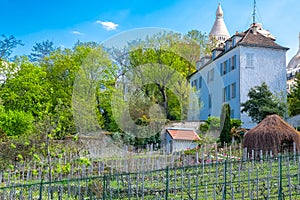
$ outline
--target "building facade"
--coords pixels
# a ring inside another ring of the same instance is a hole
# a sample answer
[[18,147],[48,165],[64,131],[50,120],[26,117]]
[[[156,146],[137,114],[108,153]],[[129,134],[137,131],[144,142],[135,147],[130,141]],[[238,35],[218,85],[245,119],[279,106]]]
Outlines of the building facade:
[[[198,63],[197,70],[189,79],[191,86],[197,90],[199,95],[199,101],[203,104],[200,113],[190,116],[188,120],[205,120],[210,116],[220,116],[223,103],[228,102],[231,108],[231,117],[242,120],[244,128],[252,128],[255,124],[246,113],[241,113],[241,103],[247,101],[247,96],[250,89],[265,82],[269,87],[272,92],[285,98],[286,94],[286,52],[288,49],[277,44],[274,37],[266,30],[264,30],[261,24],[253,23],[248,30],[234,35],[224,41],[221,40],[219,45],[212,52],[212,57],[203,56]],[[223,27],[222,30],[214,31],[220,35],[226,35],[226,31]],[[220,4],[217,10],[217,18],[219,10]],[[218,35],[211,35],[218,39]]]

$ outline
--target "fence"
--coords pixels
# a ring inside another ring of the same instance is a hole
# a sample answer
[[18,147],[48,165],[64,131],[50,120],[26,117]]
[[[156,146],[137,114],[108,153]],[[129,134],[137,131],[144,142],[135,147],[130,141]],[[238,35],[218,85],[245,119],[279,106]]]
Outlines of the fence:
[[15,183],[0,188],[0,199],[106,199],[206,199],[288,199],[300,199],[300,155],[293,154],[275,157],[267,157],[259,159],[242,160],[236,161],[230,159],[229,157],[221,162],[218,161],[210,163],[201,162],[192,166],[186,166],[182,167],[176,166],[159,170],[139,172],[137,173],[114,173],[110,171],[99,176],[92,176],[83,178],[71,179],[71,177],[58,181],[44,182],[42,181],[20,185]]

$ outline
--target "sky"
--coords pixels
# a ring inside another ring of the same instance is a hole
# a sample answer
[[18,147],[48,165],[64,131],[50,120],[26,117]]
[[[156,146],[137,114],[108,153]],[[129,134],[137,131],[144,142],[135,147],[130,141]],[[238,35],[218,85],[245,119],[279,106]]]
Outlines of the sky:
[[[253,0],[146,0],[54,0],[0,0],[0,34],[13,35],[24,43],[24,47],[18,47],[15,51],[16,55],[29,54],[34,44],[46,40],[54,41],[55,46],[71,48],[78,40],[85,42],[85,41],[91,41],[101,42],[106,41],[110,38],[127,31],[152,27],[156,27],[164,29],[170,29],[182,33],[186,33],[190,30],[196,29],[204,33],[209,33],[213,25],[215,18],[215,14],[218,4],[221,3],[224,13],[224,19],[231,36],[237,31],[241,32],[247,30],[252,22]],[[299,47],[300,17],[300,0],[256,0],[257,8],[257,22],[262,23],[264,28],[269,30],[277,39],[277,43],[290,49],[287,53],[287,62],[295,55]]]

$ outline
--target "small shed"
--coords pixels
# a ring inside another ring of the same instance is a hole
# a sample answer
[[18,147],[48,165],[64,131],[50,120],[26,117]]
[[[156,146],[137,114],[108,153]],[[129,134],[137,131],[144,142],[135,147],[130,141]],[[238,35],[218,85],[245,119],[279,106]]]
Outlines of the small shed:
[[271,151],[273,155],[280,153],[291,152],[295,149],[298,153],[300,149],[300,136],[298,132],[292,127],[283,120],[280,116],[276,115],[270,115],[263,120],[255,127],[250,130],[245,134],[243,147],[246,148],[249,153],[253,150],[257,153],[256,154],[262,150],[264,154]]
[[196,132],[192,129],[182,128],[167,128],[165,132],[166,152],[169,153],[173,153],[173,152],[185,150],[190,149],[197,147],[197,143],[194,141],[200,140],[200,138]]

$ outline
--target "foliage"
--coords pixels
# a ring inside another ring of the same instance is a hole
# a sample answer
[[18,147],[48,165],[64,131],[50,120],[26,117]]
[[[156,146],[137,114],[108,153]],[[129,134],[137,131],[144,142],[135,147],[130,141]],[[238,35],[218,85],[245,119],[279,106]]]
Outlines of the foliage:
[[[107,77],[103,73],[109,74],[108,70],[114,68],[109,68],[104,73],[102,67],[111,67],[106,54],[100,46],[96,48],[88,44],[82,43],[81,45],[77,45],[72,49],[58,49],[52,52],[50,56],[45,58],[43,64],[47,72],[47,76],[50,86],[53,90],[51,97],[51,105],[50,112],[55,118],[57,125],[54,131],[55,138],[63,139],[65,135],[71,135],[77,132],[73,115],[74,105],[78,110],[78,106],[82,106],[81,109],[88,113],[94,113],[98,111],[98,116],[100,108],[97,104],[100,101],[96,101],[95,97],[97,93],[96,91],[101,82],[106,81]],[[78,99],[76,99],[75,104],[72,105],[72,96],[74,92],[78,93]],[[78,80],[81,78],[81,82],[76,85],[80,88],[74,89],[74,83],[77,76]],[[84,115],[82,121],[92,121],[85,116]],[[89,101],[84,101],[88,99],[89,97]],[[87,79],[83,77],[89,77]]]
[[4,35],[0,35],[3,37],[3,40],[0,40],[0,61],[1,59],[5,60],[9,60],[10,57],[13,51],[16,47],[20,45],[23,46],[23,45],[21,41],[22,40],[18,40],[12,35],[8,37]]
[[242,123],[242,121],[241,120],[232,118],[233,119],[230,119],[231,128],[232,127],[238,128],[241,127]]
[[39,119],[43,117],[45,111],[49,105],[50,96],[52,91],[46,79],[46,73],[44,69],[34,65],[25,58],[21,58],[18,62],[19,69],[15,72],[11,78],[7,79],[0,89],[0,97],[4,106],[6,110],[18,110],[23,111]]
[[253,88],[251,88],[248,94],[249,99],[245,102],[241,104],[242,108],[241,112],[246,112],[252,119],[254,121],[258,123],[264,119],[267,115],[276,114],[280,116],[284,116],[286,112],[285,103],[280,100],[273,95],[266,84],[267,83],[262,83],[262,85],[260,86],[256,86]]
[[132,107],[131,114],[135,113],[135,119],[141,118],[143,116],[147,116],[149,119],[148,109],[154,104],[161,106],[164,110],[167,119],[174,120],[184,119],[187,112],[185,108],[188,104],[187,98],[189,94],[188,90],[188,85],[186,80],[189,75],[195,71],[196,62],[199,58],[199,44],[187,36],[172,32],[162,32],[149,37],[144,40],[131,43],[127,50],[127,57],[119,56],[125,53],[121,50],[114,50],[114,57],[118,57],[118,62],[122,68],[122,72],[126,72],[126,76],[125,80],[137,83],[133,86],[140,86],[132,89],[136,90],[136,95],[141,95],[136,100],[141,101],[139,102],[135,101],[134,104],[141,105],[141,107]]
[[222,146],[226,143],[226,144],[230,143],[232,138],[231,137],[231,130],[230,113],[230,105],[228,103],[224,103],[222,106],[222,110],[220,118],[221,129],[220,138],[220,142]]
[[27,113],[23,111],[11,110],[7,110],[6,112],[2,106],[0,106],[0,129],[2,129],[6,135],[7,136],[17,136],[30,133],[34,128],[33,123],[34,119],[30,113]]
[[208,129],[215,129],[215,130],[220,128],[220,119],[219,117],[211,116],[209,118],[208,116],[207,123],[208,123],[210,128]]
[[51,41],[47,40],[39,43],[36,42],[32,49],[32,51],[29,56],[28,56],[31,62],[39,61],[45,57],[48,56],[50,56],[50,53],[54,51],[56,48],[54,47],[54,43]]
[[220,119],[219,117],[211,116],[204,122],[206,123],[202,123],[199,128],[200,132],[205,134],[207,131],[214,130],[219,130],[220,126]]
[[196,41],[200,46],[200,56],[212,55],[211,54],[212,50],[216,47],[217,41],[214,37],[210,37],[200,31],[196,30],[190,30],[192,31],[188,31],[187,36],[192,39]]
[[294,116],[300,114],[300,73],[297,73],[295,80],[295,84],[292,89],[290,94],[288,96],[288,108],[289,114],[290,116]]

